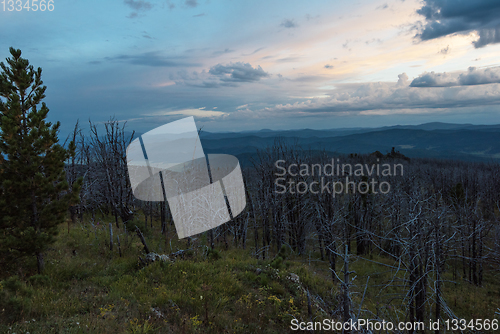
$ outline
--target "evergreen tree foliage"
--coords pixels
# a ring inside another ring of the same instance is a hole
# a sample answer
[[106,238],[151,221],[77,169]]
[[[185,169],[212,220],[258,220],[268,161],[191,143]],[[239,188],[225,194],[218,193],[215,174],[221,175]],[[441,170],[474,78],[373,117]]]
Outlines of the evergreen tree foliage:
[[25,256],[35,256],[39,273],[43,272],[44,264],[43,254],[51,243],[55,242],[59,224],[64,221],[69,205],[78,201],[78,195],[82,180],[75,182],[70,190],[65,176],[65,161],[75,153],[75,145],[73,141],[67,150],[59,144],[57,136],[60,122],[53,124],[45,120],[49,111],[44,101],[46,87],[41,79],[42,68],[35,70],[28,60],[21,57],[21,51],[10,47],[11,57],[6,59],[7,65],[1,62],[0,81],[0,240],[0,259],[14,261]]

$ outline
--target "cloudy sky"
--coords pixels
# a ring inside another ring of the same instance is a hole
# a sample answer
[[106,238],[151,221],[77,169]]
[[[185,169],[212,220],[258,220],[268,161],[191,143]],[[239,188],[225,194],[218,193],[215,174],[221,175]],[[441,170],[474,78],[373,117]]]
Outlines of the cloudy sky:
[[400,124],[417,124],[436,121],[481,124],[500,123],[500,0],[423,0],[305,1],[131,0],[99,1],[55,0],[53,11],[19,11],[0,8],[0,60],[7,58],[9,46],[19,48],[35,67],[42,66],[50,119],[62,121],[62,132],[68,131],[77,120],[101,122],[113,117],[127,121],[127,127],[143,132],[165,123],[192,115],[206,131],[238,131],[268,128],[275,129],[366,127]]

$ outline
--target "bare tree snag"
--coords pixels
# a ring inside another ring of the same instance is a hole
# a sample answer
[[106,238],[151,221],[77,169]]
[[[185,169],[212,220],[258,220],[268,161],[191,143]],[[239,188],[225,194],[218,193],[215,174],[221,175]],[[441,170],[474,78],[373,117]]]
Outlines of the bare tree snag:
[[136,225],[136,232],[142,243],[144,247],[146,254],[149,254],[150,252],[149,248],[148,247],[144,237],[142,233],[138,227]]

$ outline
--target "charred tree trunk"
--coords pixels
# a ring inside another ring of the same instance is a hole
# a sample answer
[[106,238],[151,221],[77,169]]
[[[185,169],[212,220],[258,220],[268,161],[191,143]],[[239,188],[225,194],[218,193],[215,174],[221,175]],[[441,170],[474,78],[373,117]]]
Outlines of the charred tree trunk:
[[150,252],[149,248],[143,235],[139,228],[136,225],[136,233],[141,241],[144,247],[146,254],[149,254]]

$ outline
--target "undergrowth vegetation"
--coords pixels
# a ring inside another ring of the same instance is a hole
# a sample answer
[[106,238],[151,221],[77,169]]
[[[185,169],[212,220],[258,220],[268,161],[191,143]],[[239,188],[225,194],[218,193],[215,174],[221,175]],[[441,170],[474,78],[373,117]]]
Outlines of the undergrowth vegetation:
[[[285,247],[275,251],[274,256],[265,260],[257,259],[250,244],[246,249],[218,246],[209,249],[205,235],[201,235],[189,241],[176,239],[172,225],[166,235],[162,235],[157,224],[146,229],[143,222],[137,220],[132,223],[143,231],[149,247],[153,252],[170,255],[170,261],[156,261],[145,265],[139,258],[146,259],[143,246],[136,234],[122,228],[113,234],[120,237],[120,250],[115,240],[112,251],[109,244],[109,224],[112,218],[100,217],[96,221],[70,226],[61,225],[57,241],[47,255],[46,269],[43,275],[20,271],[16,276],[3,277],[0,286],[0,333],[266,333],[290,332],[291,320],[308,321],[321,321],[325,319],[341,320],[341,282],[333,282],[328,263],[318,260],[319,256],[312,250],[300,257]],[[365,259],[354,256],[350,266],[352,280],[351,291],[353,311],[362,318],[393,318],[398,315],[404,317],[404,310],[401,304],[402,283],[397,280],[404,277],[390,268],[394,261],[380,256],[373,256]],[[445,298],[452,306],[457,315],[467,319],[493,317],[500,295],[498,277],[486,276],[483,287],[474,287],[465,282],[448,283],[444,292]],[[336,268],[343,267],[340,260]]]

